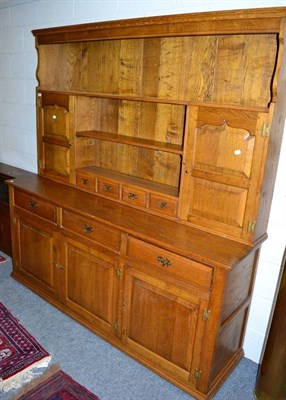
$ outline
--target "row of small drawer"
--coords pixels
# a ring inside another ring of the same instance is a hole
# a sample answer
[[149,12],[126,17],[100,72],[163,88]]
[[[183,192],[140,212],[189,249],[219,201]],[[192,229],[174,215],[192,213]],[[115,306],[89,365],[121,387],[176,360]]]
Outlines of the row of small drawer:
[[149,209],[156,212],[173,217],[177,216],[178,201],[175,199],[141,190],[129,185],[122,185],[117,182],[93,175],[77,172],[76,185],[79,187],[91,192],[95,192],[110,198],[120,200],[126,204]]
[[[100,222],[92,220],[91,218],[85,217],[71,211],[63,209],[62,212],[62,227],[70,231],[84,236],[91,240],[95,241],[112,249],[113,250],[119,251],[120,247],[120,231]],[[44,219],[53,223],[57,223],[57,207],[53,204],[42,199],[21,191],[15,190],[14,199],[14,205],[26,211],[28,211]]]
[[[151,272],[161,272],[168,276],[181,280],[188,281],[192,284],[199,287],[204,290],[208,290],[211,286],[212,272],[212,268],[151,244],[142,241],[133,237],[129,237],[128,242],[126,256],[127,263],[135,261],[137,263],[149,267]],[[62,214],[62,227],[69,232],[74,233],[118,252],[120,251],[121,235],[120,230],[100,222],[68,210],[63,209]],[[47,220],[56,223],[57,207],[51,203],[37,197],[32,196],[27,193],[15,190],[14,202],[15,206]]]

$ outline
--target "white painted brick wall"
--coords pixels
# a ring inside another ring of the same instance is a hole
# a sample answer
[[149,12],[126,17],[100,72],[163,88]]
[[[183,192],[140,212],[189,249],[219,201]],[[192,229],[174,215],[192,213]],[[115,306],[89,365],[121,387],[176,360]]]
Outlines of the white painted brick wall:
[[[285,6],[285,0],[253,0],[250,4],[249,0],[144,0],[21,0],[0,0],[0,161],[35,172],[37,168],[36,145],[35,98],[35,89],[37,82],[35,78],[36,62],[37,55],[34,46],[34,39],[31,33],[32,29],[97,21],[156,15],[243,8]],[[258,270],[253,299],[244,345],[246,356],[258,363],[263,343],[272,303],[286,239],[286,135],[285,133],[281,154],[268,230],[269,238],[263,245]]]

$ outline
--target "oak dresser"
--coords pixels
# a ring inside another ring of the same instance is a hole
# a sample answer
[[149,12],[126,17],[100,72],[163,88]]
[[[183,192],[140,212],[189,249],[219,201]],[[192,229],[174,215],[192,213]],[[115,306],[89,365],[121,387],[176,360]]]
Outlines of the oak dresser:
[[243,355],[242,348],[260,248],[265,238],[285,117],[285,68],[284,31],[286,7],[175,15],[33,30],[38,54],[37,93],[38,174],[21,177],[10,183],[10,203],[13,243],[13,277],[97,334],[163,377],[198,399],[211,399]]

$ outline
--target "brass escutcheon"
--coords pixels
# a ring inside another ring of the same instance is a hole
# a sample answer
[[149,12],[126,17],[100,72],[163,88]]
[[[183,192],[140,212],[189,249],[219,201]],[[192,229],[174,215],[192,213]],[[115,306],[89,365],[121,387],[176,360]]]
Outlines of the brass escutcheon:
[[161,257],[163,256],[159,256],[158,255],[157,260],[161,266],[166,267],[168,267],[172,265],[172,262],[167,258]]
[[168,203],[163,201],[158,201],[157,204],[159,208],[163,209],[168,207]]
[[138,199],[138,195],[133,193],[129,193],[128,196],[129,199],[134,200]]
[[83,227],[84,232],[88,234],[92,233],[94,230],[92,227],[86,224],[84,224]]
[[29,203],[29,207],[32,209],[36,208],[38,206],[36,202],[31,200]]
[[112,188],[112,186],[105,184],[103,186],[103,190],[106,192],[111,192]]

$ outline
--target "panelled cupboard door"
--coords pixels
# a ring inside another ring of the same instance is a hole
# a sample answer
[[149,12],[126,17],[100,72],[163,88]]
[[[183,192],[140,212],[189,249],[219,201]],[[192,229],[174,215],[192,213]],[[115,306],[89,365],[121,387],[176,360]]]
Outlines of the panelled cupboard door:
[[74,97],[63,94],[53,93],[39,93],[37,102],[38,104],[38,138],[39,160],[39,172],[62,181],[70,182],[73,168],[73,161],[74,148],[73,144],[74,140],[73,136],[74,106]]
[[122,339],[127,347],[155,369],[162,371],[194,386],[196,382],[194,376],[194,371],[199,368],[199,360],[203,334],[204,322],[202,318],[202,309],[207,306],[207,301],[197,298],[177,285],[168,284],[159,278],[148,274],[144,270],[133,265],[125,265],[125,271],[123,304]]
[[58,278],[56,242],[56,234],[53,229],[49,227],[48,223],[40,221],[34,216],[33,220],[16,217],[14,219],[13,228],[16,240],[14,240],[15,248],[15,252],[13,262],[15,272],[18,276],[22,277],[42,292],[42,291],[54,298],[58,297]]
[[117,334],[116,325],[117,296],[118,288],[117,288],[116,267],[118,262],[114,253],[108,250],[99,247],[95,245],[90,246],[66,236],[61,235],[61,264],[64,270],[64,281],[62,287],[62,302],[72,311],[92,327],[112,335]]
[[268,113],[246,110],[211,107],[192,107],[188,112],[189,118],[188,124],[190,136],[188,146],[190,151],[186,161],[186,168],[189,173],[189,179],[184,181],[188,198],[186,202],[187,206],[183,219],[187,219],[192,224],[246,240],[251,240],[255,226],[258,203],[258,197],[264,170],[264,164],[268,142],[268,138],[264,133],[268,123]]

